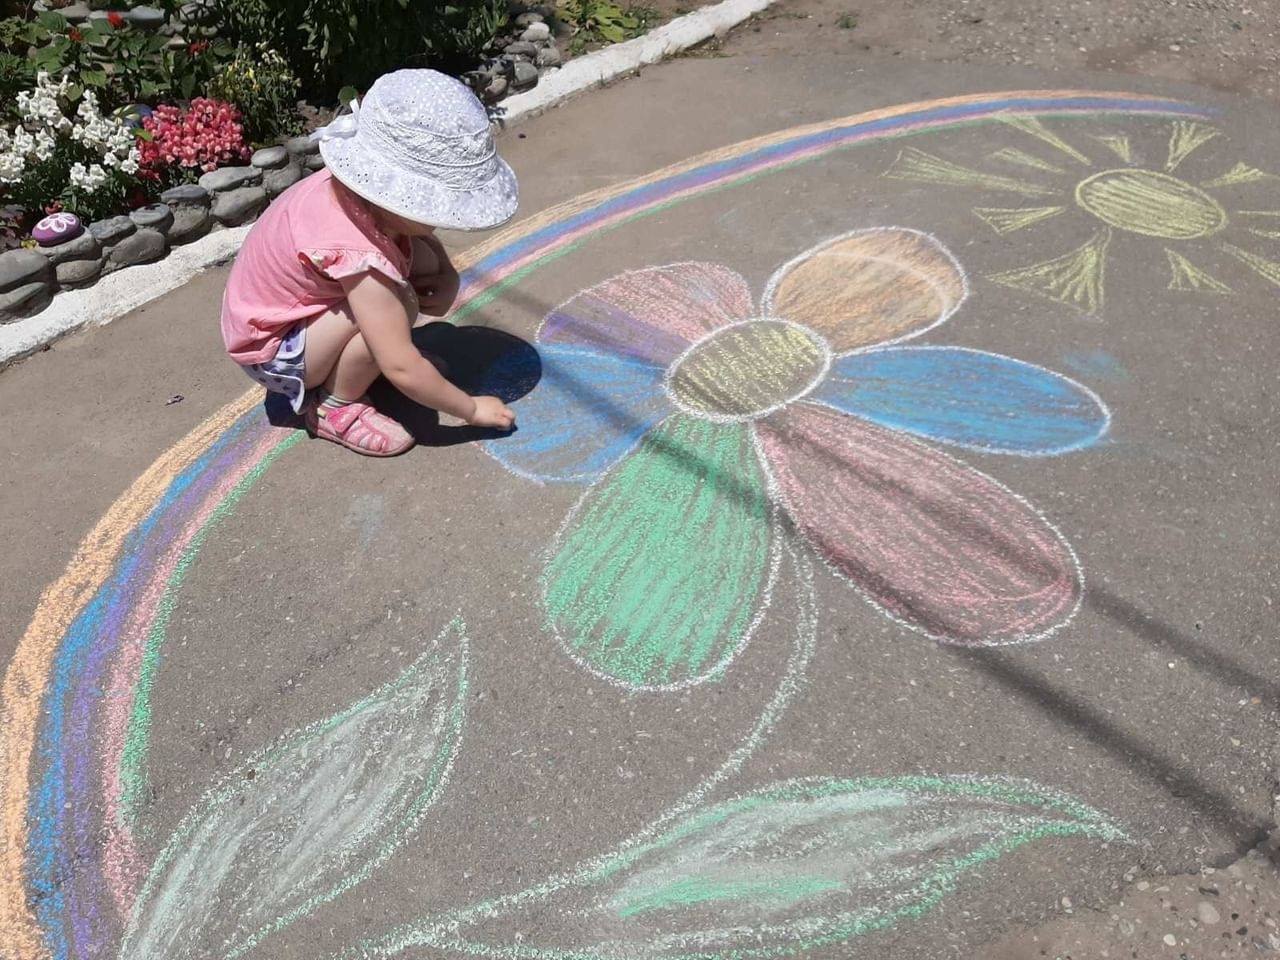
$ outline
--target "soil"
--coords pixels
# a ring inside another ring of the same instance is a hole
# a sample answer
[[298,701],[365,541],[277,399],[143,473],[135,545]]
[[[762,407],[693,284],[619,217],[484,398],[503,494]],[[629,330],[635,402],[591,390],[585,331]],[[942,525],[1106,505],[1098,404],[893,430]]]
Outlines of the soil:
[[1087,70],[1192,82],[1224,91],[1275,100],[1280,96],[1280,3],[1275,0],[1078,0],[901,0],[782,0],[715,46],[733,54],[848,52],[856,56],[883,56],[930,62],[1032,66],[1044,70]]

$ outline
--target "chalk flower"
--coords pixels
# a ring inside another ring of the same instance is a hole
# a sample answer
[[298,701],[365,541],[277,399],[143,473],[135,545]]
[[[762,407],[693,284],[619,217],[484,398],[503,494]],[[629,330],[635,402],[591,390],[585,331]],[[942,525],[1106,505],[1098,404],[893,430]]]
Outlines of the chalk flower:
[[1064,376],[1008,357],[961,347],[904,345],[950,318],[967,297],[967,282],[958,261],[935,239],[915,230],[880,228],[845,234],[819,245],[776,270],[757,309],[745,279],[722,265],[685,262],[624,273],[579,294],[546,316],[537,338],[544,371],[539,387],[519,404],[519,431],[489,443],[489,451],[508,468],[533,480],[590,482],[550,549],[542,583],[548,618],[569,653],[590,670],[632,688],[673,689],[718,676],[747,641],[767,605],[778,565],[778,539],[792,530],[882,612],[918,632],[948,644],[989,645],[1045,638],[1074,615],[1083,592],[1079,565],[1067,541],[1034,508],[994,479],[939,450],[934,444],[992,453],[1045,457],[1087,447],[1106,433],[1110,415],[1095,393]]

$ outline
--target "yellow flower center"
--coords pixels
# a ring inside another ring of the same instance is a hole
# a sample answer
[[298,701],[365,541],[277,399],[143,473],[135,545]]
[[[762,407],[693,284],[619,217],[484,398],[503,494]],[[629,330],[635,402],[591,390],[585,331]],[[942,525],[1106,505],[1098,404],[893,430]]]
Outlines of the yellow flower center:
[[1108,225],[1134,233],[1169,239],[1189,239],[1207,236],[1220,230],[1227,224],[1227,214],[1220,204],[1204,191],[1178,178],[1159,172],[1140,169],[1117,169],[1101,172],[1077,184],[1075,195],[1079,206]]
[[808,393],[825,375],[830,359],[830,348],[816,333],[802,326],[778,319],[754,319],[717,330],[690,348],[670,369],[665,385],[676,404],[691,413],[716,420],[745,420],[761,416]]

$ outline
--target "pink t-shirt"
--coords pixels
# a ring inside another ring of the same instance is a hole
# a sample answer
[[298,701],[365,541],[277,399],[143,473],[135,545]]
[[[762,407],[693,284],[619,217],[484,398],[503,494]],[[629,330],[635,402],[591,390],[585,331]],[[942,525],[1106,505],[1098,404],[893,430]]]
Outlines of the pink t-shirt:
[[375,269],[400,285],[408,282],[412,255],[409,239],[394,240],[379,229],[365,203],[335,182],[328,170],[316,173],[285,191],[251,228],[232,267],[222,304],[221,328],[227,351],[241,365],[271,360],[287,332],[300,322],[308,321],[346,300],[340,279]]

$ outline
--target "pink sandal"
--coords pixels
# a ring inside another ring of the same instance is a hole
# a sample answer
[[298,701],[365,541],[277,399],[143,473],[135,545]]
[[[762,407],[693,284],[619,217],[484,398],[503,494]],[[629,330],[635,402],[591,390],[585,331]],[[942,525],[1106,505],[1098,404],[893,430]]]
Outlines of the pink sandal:
[[305,415],[308,433],[332,441],[362,455],[377,457],[391,457],[404,453],[415,444],[414,438],[399,422],[379,412],[364,399],[358,400],[340,407],[325,407],[322,396],[308,404]]

